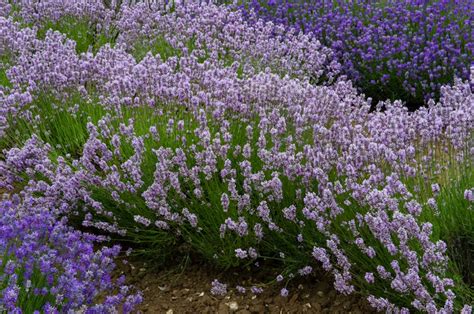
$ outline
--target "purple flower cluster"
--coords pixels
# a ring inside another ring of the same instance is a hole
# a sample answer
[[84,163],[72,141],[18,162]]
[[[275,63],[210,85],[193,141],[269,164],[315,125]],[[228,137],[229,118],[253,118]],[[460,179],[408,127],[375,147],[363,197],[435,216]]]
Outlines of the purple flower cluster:
[[[95,243],[105,240],[102,237],[76,231],[67,226],[67,220],[54,214],[55,209],[49,208],[47,203],[31,198],[20,199],[17,194],[0,203],[0,254],[1,258],[0,271],[0,308],[9,312],[17,312],[27,308],[48,313],[79,311],[86,313],[110,313],[121,307],[125,313],[130,313],[141,300],[140,294],[133,294],[131,287],[123,285],[123,277],[115,282],[112,279],[112,272],[115,266],[113,261],[121,251],[119,245],[110,248],[104,247],[99,250],[94,249]],[[100,303],[98,297],[107,295]]]
[[138,41],[142,44],[147,43],[151,48],[157,40],[164,39],[173,48],[179,51],[188,50],[191,42],[193,49],[203,57],[219,58],[223,64],[239,67],[243,73],[251,73],[266,71],[302,78],[311,75],[312,80],[320,80],[333,81],[338,74],[340,65],[334,61],[332,50],[325,47],[312,35],[293,31],[286,31],[283,26],[257,19],[248,22],[240,11],[232,11],[228,8],[211,4],[204,4],[197,1],[191,1],[182,5],[176,5],[171,11],[162,5],[148,5],[143,3],[123,8],[117,21],[116,26],[120,33],[118,43],[124,43],[131,50]]
[[6,6],[9,2],[21,9],[17,11],[12,10],[11,15],[21,19],[24,23],[33,24],[38,26],[44,24],[57,21],[64,17],[73,17],[79,19],[86,18],[92,22],[104,21],[112,14],[116,1],[112,1],[111,5],[107,6],[106,1],[84,0],[50,0],[46,1],[34,0],[18,0],[10,1],[2,0],[0,3]]
[[216,279],[212,282],[211,294],[217,296],[225,296],[227,293],[227,285],[220,282]]
[[455,76],[465,79],[469,78],[469,68],[474,60],[474,32],[471,27],[474,22],[474,4],[471,0],[451,1],[420,1],[416,0],[390,1],[300,1],[287,0],[268,1],[245,1],[242,7],[252,20],[254,13],[270,21],[312,34],[333,50],[342,67],[342,72],[355,82],[366,94],[377,99],[389,98],[394,99],[401,98],[408,101],[410,105],[420,106],[425,99],[438,97],[441,86],[452,82]]
[[[440,99],[415,112],[409,112],[400,101],[382,101],[372,112],[370,101],[358,93],[349,80],[335,79],[338,65],[330,61],[332,54],[310,35],[282,31],[281,27],[255,19],[252,23],[245,21],[241,13],[217,6],[193,2],[170,10],[163,6],[152,7],[142,4],[121,7],[113,23],[119,30],[118,45],[105,45],[95,53],[76,54],[73,42],[57,32],[49,32],[44,39],[17,40],[14,33],[29,34],[34,30],[6,27],[4,41],[9,48],[1,51],[12,60],[6,72],[11,85],[0,90],[1,116],[4,120],[2,138],[14,133],[16,122],[28,121],[32,137],[21,148],[11,147],[0,162],[0,178],[5,188],[23,187],[23,200],[31,199],[56,214],[78,214],[84,216],[83,225],[100,231],[151,238],[144,230],[169,231],[171,237],[181,236],[199,250],[212,249],[213,259],[239,263],[270,255],[286,261],[295,259],[299,276],[309,275],[317,262],[333,275],[335,288],[346,295],[360,289],[367,294],[372,305],[380,310],[404,311],[408,308],[431,312],[451,312],[463,308],[456,288],[463,283],[452,276],[446,245],[433,230],[436,214],[443,210],[442,202],[437,202],[447,182],[469,175],[474,154],[472,135],[474,131],[474,95],[469,82],[457,79],[453,86],[442,86]],[[40,135],[51,114],[38,109],[38,100],[45,91],[53,94],[61,105],[54,108],[72,121],[84,121],[85,137],[79,157],[59,156],[53,145],[44,144],[51,138]],[[141,59],[134,57],[135,44],[145,38],[162,38],[178,52],[169,58],[148,53]],[[216,280],[212,284],[212,294],[224,295],[228,287]],[[312,73],[317,78],[328,78],[327,84],[320,87],[309,83]],[[79,92],[81,105],[70,105],[68,97]],[[468,201],[472,201],[472,190],[457,192]],[[98,119],[90,116],[89,106],[103,113]],[[11,19],[0,17],[0,23],[15,25]],[[5,295],[13,297],[16,288],[13,284]],[[118,209],[126,207],[128,216]],[[191,38],[195,47],[188,47]]]

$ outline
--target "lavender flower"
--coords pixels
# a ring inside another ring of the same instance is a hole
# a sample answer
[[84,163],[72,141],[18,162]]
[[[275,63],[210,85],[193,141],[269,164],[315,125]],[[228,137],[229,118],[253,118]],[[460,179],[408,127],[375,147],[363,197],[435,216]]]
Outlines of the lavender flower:
[[227,285],[219,282],[216,278],[212,283],[212,287],[210,291],[212,295],[221,296],[225,296],[227,293]]
[[343,73],[347,75],[370,96],[380,99],[394,96],[408,101],[411,108],[419,106],[427,99],[439,96],[441,85],[454,81],[455,76],[467,79],[474,52],[473,34],[464,27],[472,22],[474,7],[471,1],[447,2],[425,2],[405,0],[382,3],[358,1],[352,2],[300,1],[280,1],[270,6],[262,5],[262,1],[245,1],[241,8],[250,21],[255,21],[255,15],[292,29],[300,30],[319,39],[333,50]]
[[254,286],[251,287],[251,291],[254,295],[258,295],[262,293],[263,292],[263,288]]
[[474,202],[474,194],[473,189],[468,189],[464,191],[464,197],[467,201],[472,202]]
[[[106,311],[112,311],[122,304],[125,312],[130,313],[141,301],[141,294],[132,294],[132,289],[126,286],[120,286],[120,281],[114,282],[112,278],[112,271],[115,266],[112,260],[117,257],[120,251],[120,246],[95,250],[94,246],[101,241],[101,237],[76,231],[66,225],[67,219],[56,216],[54,209],[49,207],[45,200],[29,198],[18,202],[18,198],[14,197],[15,201],[2,201],[0,205],[0,224],[2,232],[0,232],[0,253],[4,258],[5,264],[0,266],[0,273],[11,274],[9,282],[0,291],[2,298],[0,303],[9,311],[17,311],[18,302],[19,298],[36,298],[34,310],[43,311],[50,307],[55,306],[65,311],[75,311],[86,308],[91,311],[102,308]],[[108,294],[115,299],[114,304],[106,301],[99,305],[96,300],[98,296]],[[13,272],[23,272],[23,278],[21,282],[17,281]],[[55,296],[53,303],[46,296],[51,293]],[[118,287],[121,292],[114,292]]]

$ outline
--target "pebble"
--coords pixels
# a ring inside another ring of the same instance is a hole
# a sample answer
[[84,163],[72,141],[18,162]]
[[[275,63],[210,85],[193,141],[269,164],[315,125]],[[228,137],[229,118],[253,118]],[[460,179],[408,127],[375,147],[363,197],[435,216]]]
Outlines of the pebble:
[[236,311],[237,311],[239,307],[237,302],[233,301],[225,304],[231,309],[229,310]]

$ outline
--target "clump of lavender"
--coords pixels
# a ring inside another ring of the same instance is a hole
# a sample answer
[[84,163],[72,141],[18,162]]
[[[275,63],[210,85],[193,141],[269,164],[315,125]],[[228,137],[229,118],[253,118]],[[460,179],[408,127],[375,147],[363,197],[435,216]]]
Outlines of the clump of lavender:
[[404,99],[411,108],[421,106],[426,99],[439,97],[441,85],[452,83],[456,76],[466,80],[469,76],[469,69],[474,59],[474,34],[470,26],[474,21],[474,3],[469,0],[455,1],[415,1],[411,0],[395,1],[297,1],[289,0],[268,1],[242,1],[246,4],[241,6],[252,21],[254,11],[261,17],[314,35],[333,50],[342,67],[342,71],[364,92],[375,99]]
[[[119,33],[118,42],[126,45],[128,51],[134,51],[138,42],[151,50],[165,46],[178,53],[184,55],[193,51],[200,56],[201,60],[218,58],[223,65],[237,67],[240,75],[244,74],[271,71],[278,74],[307,79],[310,75],[313,80],[320,82],[333,82],[338,75],[340,66],[334,59],[332,50],[324,46],[313,35],[292,31],[286,31],[283,26],[261,20],[247,21],[241,12],[232,10],[224,6],[196,1],[185,2],[170,9],[163,5],[164,1],[159,1],[153,5],[142,3],[131,6],[123,6],[120,16],[115,23]],[[169,57],[168,52],[161,49],[163,58]]]
[[58,0],[40,1],[34,0],[30,1],[18,0],[11,1],[18,10],[12,10],[11,14],[17,18],[21,18],[22,22],[29,24],[40,25],[58,21],[65,16],[73,17],[79,20],[85,17],[95,21],[105,20],[109,9],[106,4],[106,1],[82,0],[77,1],[65,0]]
[[[65,218],[60,219],[53,213],[54,211],[36,200],[28,199],[21,201],[18,195],[13,195],[10,200],[5,200],[0,203],[0,307],[9,312],[24,311],[67,312],[71,311],[112,312],[120,308],[128,314],[141,302],[141,294],[134,293],[131,287],[123,285],[123,276],[114,282],[112,278],[112,272],[115,266],[114,261],[120,251],[120,246],[107,247],[97,250],[93,247],[98,242],[105,239],[102,237],[76,231],[69,227]],[[98,297],[104,297],[101,302]]]

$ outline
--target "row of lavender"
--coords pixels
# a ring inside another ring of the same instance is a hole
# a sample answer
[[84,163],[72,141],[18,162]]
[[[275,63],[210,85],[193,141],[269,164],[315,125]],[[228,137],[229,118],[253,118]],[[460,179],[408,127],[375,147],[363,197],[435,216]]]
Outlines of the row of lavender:
[[[0,2],[3,15],[0,20],[2,71],[0,131],[3,154],[0,169],[2,188],[19,192],[1,205],[6,217],[2,222],[2,305],[8,309],[63,311],[71,310],[110,311],[110,307],[121,305],[128,312],[141,298],[130,289],[110,282],[110,273],[118,248],[93,251],[92,242],[110,237],[131,243],[134,251],[156,256],[170,252],[176,243],[187,242],[192,248],[221,267],[264,263],[269,258],[282,268],[274,280],[285,286],[292,278],[309,275],[321,266],[333,274],[336,290],[348,294],[361,291],[378,310],[406,312],[411,309],[433,312],[471,311],[472,296],[469,258],[474,228],[472,159],[473,155],[474,97],[468,81],[442,87],[440,102],[427,102],[427,108],[409,114],[400,101],[379,103],[380,110],[370,111],[371,104],[341,74],[331,49],[322,46],[314,35],[298,33],[228,8],[194,2],[184,5],[142,3],[132,6],[92,1],[19,1],[14,3]],[[215,280],[212,293],[222,294],[229,288]],[[80,272],[85,266],[99,271],[99,276]],[[106,292],[110,294],[103,305],[93,307]],[[467,247],[459,247],[460,238],[467,240]],[[76,260],[77,252],[83,252],[84,259]],[[97,287],[95,277],[105,278]],[[71,225],[89,233],[71,230]],[[67,239],[79,241],[76,248]],[[250,287],[257,294],[262,287]],[[19,228],[8,229],[16,221]],[[235,288],[245,294],[245,286]],[[284,286],[281,295],[289,294]],[[63,284],[69,280],[78,285]]]
[[446,84],[451,84],[456,76],[465,79],[469,79],[469,68],[474,61],[474,2],[468,0],[452,1],[409,0],[395,1],[347,1],[255,0],[250,1],[235,1],[244,11],[251,10],[267,20],[316,35],[323,43],[334,50],[335,55],[342,65],[342,72],[350,78],[367,95],[377,99],[406,99],[408,107],[417,108],[427,99],[439,97],[440,87]]

